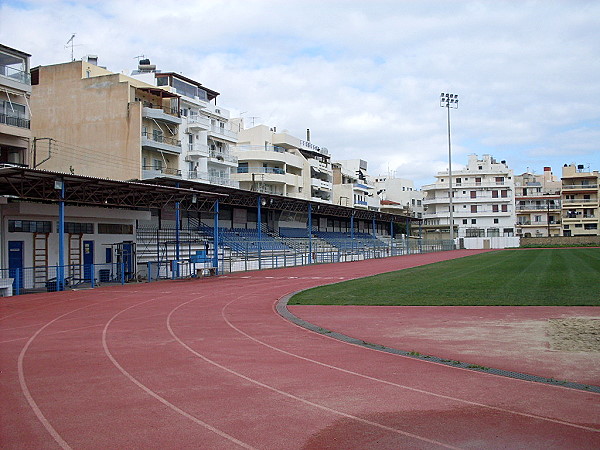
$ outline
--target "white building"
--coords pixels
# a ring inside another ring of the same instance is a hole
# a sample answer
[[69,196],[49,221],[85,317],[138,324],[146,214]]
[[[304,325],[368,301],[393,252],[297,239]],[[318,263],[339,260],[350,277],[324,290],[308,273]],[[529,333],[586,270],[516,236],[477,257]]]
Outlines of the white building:
[[414,183],[412,180],[387,176],[380,176],[375,179],[375,187],[382,204],[387,212],[392,212],[393,207],[400,213],[408,215],[417,218],[422,218],[424,212],[423,203],[423,191],[414,188]]
[[326,149],[317,146],[311,143],[308,135],[305,141],[289,134],[286,130],[278,132],[276,128],[271,128],[264,125],[259,125],[243,130],[243,123],[239,119],[240,129],[238,136],[238,142],[235,148],[235,154],[238,159],[238,168],[234,178],[239,184],[240,188],[250,190],[281,195],[315,201],[331,203],[333,196],[333,178],[330,157]]
[[[515,192],[513,170],[509,169],[505,161],[498,162],[489,155],[483,155],[483,159],[478,159],[477,155],[471,154],[466,168],[452,171],[452,197],[455,237],[463,238],[504,237],[514,236],[516,218],[514,204],[514,196]],[[444,233],[448,238],[450,210],[448,171],[438,173],[436,182],[422,187],[425,194],[423,202],[426,209],[424,215],[424,231],[431,234],[435,233],[440,234]]]
[[367,161],[359,159],[352,160],[336,161],[332,164],[333,168],[333,184],[334,204],[362,209],[379,210],[380,206],[380,202],[375,190],[374,179],[367,173]]
[[233,180],[231,175],[237,171],[237,159],[232,152],[232,148],[237,141],[237,125],[233,125],[230,121],[230,112],[216,103],[219,93],[203,86],[202,84],[177,73],[156,71],[154,65],[150,65],[148,60],[142,60],[137,71],[132,72],[132,77],[139,79],[147,83],[155,85],[180,96],[180,108],[181,124],[179,128],[179,139],[182,145],[182,151],[179,159],[177,175],[184,179],[196,180],[206,183],[237,187],[237,183]]

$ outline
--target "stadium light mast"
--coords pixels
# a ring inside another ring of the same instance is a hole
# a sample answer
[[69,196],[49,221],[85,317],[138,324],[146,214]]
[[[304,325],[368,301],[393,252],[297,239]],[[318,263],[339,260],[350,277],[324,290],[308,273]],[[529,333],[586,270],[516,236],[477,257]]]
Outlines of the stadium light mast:
[[453,206],[452,183],[452,173],[451,140],[450,113],[450,109],[458,109],[458,95],[449,93],[441,93],[440,100],[440,107],[445,107],[447,111],[448,145],[448,160],[449,164],[448,168],[449,182],[449,222],[450,240],[454,241]]

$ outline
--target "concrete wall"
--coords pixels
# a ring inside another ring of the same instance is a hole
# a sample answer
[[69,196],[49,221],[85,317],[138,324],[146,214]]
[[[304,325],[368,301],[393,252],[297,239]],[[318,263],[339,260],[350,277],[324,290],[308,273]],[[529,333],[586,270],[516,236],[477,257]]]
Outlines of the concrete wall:
[[547,246],[558,245],[562,246],[575,245],[595,245],[600,246],[600,236],[576,236],[572,237],[541,237],[521,238],[521,245],[534,246]]
[[[31,101],[32,117],[31,124],[33,134],[38,138],[51,138],[58,141],[49,146],[47,140],[38,141],[36,145],[36,161],[39,169],[63,172],[120,180],[140,178],[141,172],[140,150],[141,134],[141,105],[133,101],[133,88],[118,74],[96,73],[101,69],[80,61],[72,63],[40,67],[39,72],[39,84],[33,86]],[[93,71],[87,79],[87,70]]]
[[481,238],[461,238],[459,244],[461,248],[470,249],[499,249],[519,247],[520,244],[519,237],[483,237]]

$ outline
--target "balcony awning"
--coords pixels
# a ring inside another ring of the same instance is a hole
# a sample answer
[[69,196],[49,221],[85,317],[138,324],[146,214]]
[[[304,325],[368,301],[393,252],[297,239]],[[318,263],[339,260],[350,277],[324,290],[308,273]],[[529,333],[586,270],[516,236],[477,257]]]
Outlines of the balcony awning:
[[180,98],[180,95],[173,93],[172,93],[161,88],[156,87],[137,87],[136,89],[141,90],[139,91],[147,92],[153,95],[163,98]]

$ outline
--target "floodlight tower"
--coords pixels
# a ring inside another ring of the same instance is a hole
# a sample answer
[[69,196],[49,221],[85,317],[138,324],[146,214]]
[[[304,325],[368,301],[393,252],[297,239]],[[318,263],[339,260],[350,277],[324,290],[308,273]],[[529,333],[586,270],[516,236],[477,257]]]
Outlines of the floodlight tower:
[[449,222],[450,240],[454,240],[453,211],[452,179],[452,171],[451,144],[450,109],[458,109],[458,94],[441,93],[440,100],[440,107],[445,107],[447,111],[448,145],[448,160],[449,164],[448,168],[449,182]]

